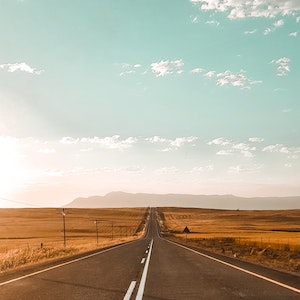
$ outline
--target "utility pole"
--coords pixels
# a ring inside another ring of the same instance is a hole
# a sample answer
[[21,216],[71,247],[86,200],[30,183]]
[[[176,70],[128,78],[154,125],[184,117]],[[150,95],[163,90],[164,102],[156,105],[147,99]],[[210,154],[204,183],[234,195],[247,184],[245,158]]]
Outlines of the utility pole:
[[112,240],[114,237],[114,222],[112,220]]
[[64,241],[64,247],[66,247],[66,231],[65,216],[66,216],[64,208],[63,208],[62,212],[63,224]]
[[98,224],[99,220],[95,220],[94,222],[96,226],[96,241],[98,247]]

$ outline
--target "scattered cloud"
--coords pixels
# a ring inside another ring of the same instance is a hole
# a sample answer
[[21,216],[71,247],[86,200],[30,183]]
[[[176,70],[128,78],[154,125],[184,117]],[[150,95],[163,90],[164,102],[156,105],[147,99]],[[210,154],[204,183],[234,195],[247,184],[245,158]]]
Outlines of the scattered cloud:
[[7,70],[7,71],[12,73],[18,71],[24,72],[32,74],[39,75],[45,71],[42,70],[38,70],[34,68],[33,68],[24,62],[20,63],[9,64],[1,64],[0,67],[2,69]]
[[187,143],[191,143],[197,140],[198,138],[194,136],[189,136],[191,137],[183,137],[177,138],[173,140],[170,140],[170,144],[171,146],[179,148],[180,147]]
[[288,36],[295,37],[297,37],[298,32],[296,31],[297,32],[292,32],[288,34]]
[[259,137],[252,137],[247,140],[253,143],[260,143],[264,141],[264,139]]
[[179,60],[170,60],[172,61],[167,60],[163,60],[159,62],[155,62],[151,64],[151,69],[154,74],[158,77],[163,76],[174,73],[181,74],[183,71],[182,67],[184,66],[184,63],[182,59],[177,59]]
[[80,141],[79,138],[65,137],[63,137],[60,141],[61,144],[75,144],[79,142]]
[[210,71],[204,74],[203,76],[209,78],[213,78],[216,80],[216,84],[219,86],[228,86],[244,88],[249,89],[251,85],[262,83],[262,81],[252,80],[247,77],[244,70],[240,70],[240,72],[238,73],[234,73],[230,70],[226,70],[226,71],[218,73],[215,71]]
[[209,71],[202,76],[209,78],[214,78],[212,77],[216,76],[216,71]]
[[289,154],[290,152],[291,151],[287,147],[282,144],[274,144],[276,145],[271,145],[267,146],[262,149],[263,152],[280,153]]
[[234,0],[190,0],[191,4],[199,5],[200,10],[208,11],[210,10],[217,11],[223,13],[227,13],[227,17],[230,19],[239,19],[252,17],[261,18],[273,18],[277,16],[293,15],[296,12],[300,10],[300,4],[298,0],[276,0],[264,1],[260,0],[256,1]]
[[272,32],[272,29],[270,28],[266,28],[264,31],[264,35],[267,35]]
[[264,32],[264,35],[268,35],[269,33],[273,32],[278,28],[283,26],[284,24],[284,20],[281,19],[277,21],[272,24],[273,26],[270,28],[266,28]]
[[172,140],[173,139],[169,139],[163,138],[159,136],[153,136],[155,137],[147,138],[144,140],[151,143],[161,143],[166,145],[167,147],[159,151],[166,152],[176,150],[188,143],[192,143],[196,141],[199,138],[194,136],[186,137],[178,137]]
[[257,32],[257,29],[255,29],[251,31],[245,31],[244,34],[247,35],[251,35]]
[[199,19],[199,16],[191,16],[190,18],[193,24],[194,23],[198,23],[199,21],[198,17]]
[[[262,81],[254,80],[250,79],[245,75],[245,71],[241,70],[237,73],[227,70],[223,72],[218,73],[214,70],[210,70],[205,72],[202,76],[205,78],[211,78],[215,79],[218,86],[226,86],[239,87],[243,89],[250,89],[251,85],[262,83]],[[174,74],[181,74],[185,72],[184,67],[184,63],[182,59],[176,60],[162,60],[158,62],[151,63],[147,70],[151,69],[152,73],[157,77],[163,77],[167,75]],[[122,72],[118,75],[122,76],[136,73],[141,68],[141,64],[133,64],[123,63],[121,64]],[[192,68],[189,72],[195,74],[203,73],[205,71],[202,67]],[[143,73],[139,71],[139,74],[144,74],[149,71],[144,71]]]
[[120,64],[116,64],[114,65],[121,66],[121,70],[123,70],[118,74],[121,76],[123,76],[133,74],[135,73],[142,68],[142,65],[140,63],[132,64],[126,63],[122,63]]
[[222,145],[220,146],[231,145],[232,143],[232,141],[227,139],[223,137],[219,137],[221,138],[217,138],[212,140],[207,143],[209,145]]
[[284,23],[283,19],[281,19],[273,23],[273,26],[276,27],[280,27],[284,25]]
[[290,69],[289,65],[290,59],[286,57],[283,57],[277,60],[272,60],[271,63],[276,65],[277,67],[277,76],[286,76],[289,71],[290,73]]
[[[252,158],[256,155],[252,154],[258,149],[246,143],[240,143],[242,142],[237,143],[223,137],[220,138],[217,138],[212,140],[207,143],[209,145],[216,145],[225,148],[220,150],[216,152],[216,155],[225,156],[227,156],[237,154],[244,158]],[[249,140],[254,141],[260,141],[259,138],[249,138]]]
[[[113,149],[122,150],[129,148],[134,144],[136,143],[138,139],[134,137],[130,137],[122,140],[119,135],[113,135],[115,136],[101,138],[97,137],[92,137],[94,138],[88,137],[79,138],[67,137],[63,137],[60,141],[61,144],[74,144],[79,143],[92,144],[96,144],[100,145],[105,148],[109,149]],[[93,150],[90,148],[84,148],[86,149],[81,149],[81,151],[88,151]]]
[[204,69],[200,68],[195,68],[190,71],[190,72],[195,74],[200,73],[204,71]]
[[128,148],[132,147],[133,144],[137,143],[138,138],[134,137],[130,137],[126,139],[122,140],[119,135],[113,135],[115,136],[101,138],[97,137],[89,138],[91,137],[85,138],[81,138],[80,142],[85,143],[98,144],[105,148],[110,149],[124,150]]

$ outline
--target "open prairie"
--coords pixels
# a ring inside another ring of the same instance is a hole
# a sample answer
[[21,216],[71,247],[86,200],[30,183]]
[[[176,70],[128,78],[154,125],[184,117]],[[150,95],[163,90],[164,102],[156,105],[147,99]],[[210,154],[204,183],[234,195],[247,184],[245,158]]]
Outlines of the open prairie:
[[75,254],[81,251],[85,251],[120,243],[138,238],[143,232],[147,210],[143,208],[103,209],[63,209],[48,208],[46,209],[0,209],[0,256],[1,266],[0,271],[20,266],[21,265],[46,259]]
[[[158,213],[162,229],[165,235],[175,239],[179,239],[183,242],[191,244],[225,254],[247,259],[274,267],[283,268],[287,270],[300,272],[300,210],[273,210],[251,211],[229,210],[201,209],[179,208],[159,208]],[[190,233],[183,233],[186,226],[189,228]]]

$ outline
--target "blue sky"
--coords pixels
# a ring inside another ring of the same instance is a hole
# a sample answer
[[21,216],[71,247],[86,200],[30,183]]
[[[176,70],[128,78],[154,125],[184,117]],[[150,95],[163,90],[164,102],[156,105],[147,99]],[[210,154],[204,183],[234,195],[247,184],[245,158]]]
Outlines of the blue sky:
[[300,195],[300,123],[299,119],[300,71],[300,3],[296,0],[282,1],[278,0],[262,1],[181,0],[79,1],[0,0],[1,5],[0,16],[0,165],[0,204],[5,207],[14,204],[5,199],[43,206],[64,204],[79,196],[100,195],[116,190],[132,192],[211,194],[234,194],[240,196],[287,196]]

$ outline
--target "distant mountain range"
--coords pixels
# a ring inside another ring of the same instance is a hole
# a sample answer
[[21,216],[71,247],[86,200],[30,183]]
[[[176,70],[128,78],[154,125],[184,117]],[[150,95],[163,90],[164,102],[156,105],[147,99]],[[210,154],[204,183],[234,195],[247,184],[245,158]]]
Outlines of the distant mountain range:
[[259,197],[249,198],[239,197],[232,195],[200,195],[178,194],[155,194],[139,193],[135,194],[120,192],[112,192],[104,196],[93,196],[85,198],[81,197],[77,198],[70,203],[64,206],[67,208],[109,208],[132,207],[182,207],[205,208],[243,210],[256,210],[291,209],[300,209],[300,196],[290,197]]

